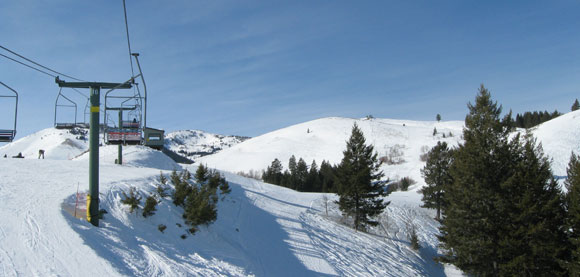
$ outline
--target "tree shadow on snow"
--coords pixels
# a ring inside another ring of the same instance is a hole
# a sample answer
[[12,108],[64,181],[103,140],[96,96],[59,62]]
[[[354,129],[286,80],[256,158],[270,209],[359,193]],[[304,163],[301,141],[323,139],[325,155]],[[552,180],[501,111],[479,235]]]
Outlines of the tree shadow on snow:
[[[319,272],[311,271],[297,258],[288,242],[293,240],[277,220],[281,219],[254,205],[252,200],[247,197],[240,185],[230,183],[233,192],[225,198],[230,200],[220,203],[217,221],[207,228],[203,228],[194,235],[183,240],[177,236],[162,235],[154,225],[148,226],[140,225],[128,226],[110,214],[105,215],[100,228],[95,228],[87,222],[78,220],[64,211],[62,213],[73,230],[77,232],[87,245],[101,257],[109,262],[120,274],[135,276],[186,274],[215,275],[296,276],[324,276]],[[163,257],[161,264],[157,261],[152,261],[151,256],[144,252],[154,252]],[[232,272],[222,268],[229,268],[224,262],[242,269]],[[151,230],[135,230],[135,227],[146,227]],[[303,253],[307,255],[316,255],[316,253]]]

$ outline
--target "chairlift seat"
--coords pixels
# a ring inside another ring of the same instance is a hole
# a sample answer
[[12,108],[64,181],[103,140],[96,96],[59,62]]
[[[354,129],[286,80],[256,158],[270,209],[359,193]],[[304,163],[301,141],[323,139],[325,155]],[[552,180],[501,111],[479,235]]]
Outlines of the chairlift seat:
[[128,144],[132,145],[141,144],[141,131],[136,131],[133,129],[120,129],[116,128],[114,129],[109,129],[107,132],[107,143],[116,145],[121,144]]
[[123,121],[122,124],[122,128],[125,128],[136,129],[140,128],[140,122],[127,121]]
[[0,130],[0,142],[12,142],[14,138],[15,134],[15,130]]

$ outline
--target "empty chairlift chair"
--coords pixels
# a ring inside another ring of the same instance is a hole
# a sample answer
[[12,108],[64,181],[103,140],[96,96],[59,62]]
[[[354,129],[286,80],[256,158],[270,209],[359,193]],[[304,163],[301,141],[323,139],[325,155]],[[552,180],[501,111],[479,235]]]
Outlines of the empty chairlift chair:
[[[14,94],[15,95],[8,95],[0,94],[0,100],[8,100],[11,98],[15,99],[14,100],[14,123],[13,128],[9,129],[0,129],[0,142],[11,142],[13,141],[16,134],[17,117],[18,97],[18,93],[13,89],[8,86],[2,82],[0,82],[0,85],[4,86],[6,88]],[[7,119],[10,116],[6,116]]]

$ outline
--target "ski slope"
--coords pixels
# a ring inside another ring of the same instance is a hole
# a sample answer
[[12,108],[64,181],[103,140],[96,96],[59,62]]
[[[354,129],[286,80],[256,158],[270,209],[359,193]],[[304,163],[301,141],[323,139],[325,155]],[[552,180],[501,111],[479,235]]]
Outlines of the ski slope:
[[[162,200],[156,215],[146,218],[128,212],[128,208],[120,203],[122,191],[134,185],[144,197],[155,190],[160,169],[102,163],[100,171],[101,207],[108,211],[98,228],[63,211],[61,207],[63,203],[74,202],[77,185],[83,190],[87,190],[88,166],[85,160],[1,159],[0,215],[3,219],[0,224],[0,275],[5,276],[124,276],[224,276],[316,276],[327,275],[350,276],[444,276],[443,268],[431,261],[437,245],[433,238],[437,229],[429,213],[420,213],[413,217],[421,226],[424,250],[418,254],[412,251],[402,231],[394,225],[389,228],[399,235],[390,237],[357,233],[333,220],[339,211],[331,205],[329,217],[323,213],[322,195],[300,193],[230,174],[225,174],[232,187],[232,193],[219,202],[218,221],[191,236],[181,218],[181,208],[174,207],[169,198]],[[410,209],[392,204],[393,214]],[[391,220],[400,223],[408,218],[401,213]],[[168,228],[162,234],[157,228],[160,223]],[[183,234],[187,235],[186,239],[179,238]]]
[[[122,192],[134,186],[144,198],[155,190],[160,172],[168,175],[172,169],[181,169],[187,166],[174,163],[160,152],[139,146],[124,147],[124,165],[115,165],[117,146],[104,146],[100,148],[100,191],[101,207],[108,211],[98,229],[64,210],[63,206],[76,204],[77,186],[83,194],[88,188],[88,155],[82,147],[70,153],[66,148],[50,147],[72,139],[66,132],[49,128],[0,148],[0,153],[21,151],[32,154],[39,148],[49,149],[54,154],[42,160],[28,154],[25,159],[0,159],[0,243],[0,276],[75,276],[79,275],[126,276],[389,276],[445,276],[445,268],[432,262],[437,250],[437,224],[432,218],[434,213],[408,204],[405,195],[393,196],[385,219],[385,228],[373,230],[372,234],[356,232],[340,223],[340,214],[330,194],[301,193],[224,172],[233,192],[220,201],[217,221],[193,235],[189,234],[181,216],[182,209],[174,206],[168,197],[162,200],[155,215],[148,218],[135,214],[129,214],[128,208],[120,203]],[[422,248],[418,253],[409,248],[407,222],[414,222],[418,227]],[[161,223],[168,228],[162,233],[158,228]],[[189,171],[196,171],[196,166],[188,166]],[[81,202],[77,205],[81,210],[85,204]],[[69,161],[68,156],[77,156]]]
[[[77,186],[83,194],[88,188],[88,157],[86,142],[69,132],[49,128],[0,147],[0,155],[12,156],[21,151],[26,159],[0,158],[0,276],[335,276],[451,276],[462,275],[458,270],[436,264],[438,223],[432,219],[435,211],[420,208],[420,196],[416,191],[424,184],[419,171],[424,164],[419,159],[423,146],[431,147],[440,139],[454,145],[461,141],[462,122],[425,122],[383,119],[360,120],[340,118],[326,118],[288,127],[244,142],[216,154],[202,158],[204,163],[223,170],[233,192],[220,200],[217,221],[191,236],[181,217],[182,209],[174,206],[169,198],[162,199],[154,216],[146,218],[136,213],[130,214],[128,208],[120,203],[122,192],[134,186],[144,198],[155,191],[160,171],[167,175],[174,169],[196,171],[196,166],[177,164],[160,152],[139,146],[124,147],[124,165],[115,165],[117,146],[100,147],[100,206],[108,211],[98,229],[62,208],[76,204]],[[347,139],[355,121],[381,156],[396,144],[402,151],[403,163],[382,166],[390,179],[409,176],[418,182],[406,192],[394,192],[387,198],[391,203],[380,217],[382,225],[363,234],[343,225],[332,194],[301,193],[235,175],[229,172],[265,169],[275,157],[285,163],[292,154],[308,160],[339,162]],[[571,152],[578,149],[578,112],[572,112],[538,126],[532,131],[553,162],[555,175],[563,176]],[[408,237],[411,224],[417,228],[421,247],[419,251],[411,250]],[[37,149],[46,149],[46,160],[37,159]],[[158,228],[160,223],[168,227],[162,233]],[[438,135],[433,136],[433,128],[437,128]],[[443,138],[442,133],[454,135]],[[84,202],[77,205],[82,209]]]

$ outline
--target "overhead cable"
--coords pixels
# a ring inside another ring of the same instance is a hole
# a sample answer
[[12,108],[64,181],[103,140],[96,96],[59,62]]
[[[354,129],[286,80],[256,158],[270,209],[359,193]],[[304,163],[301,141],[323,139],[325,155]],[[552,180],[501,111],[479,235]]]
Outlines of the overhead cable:
[[45,74],[54,78],[58,77],[57,76],[46,72],[37,68],[31,66],[15,59],[7,56],[3,54],[0,54],[0,56],[4,57],[20,64],[30,68],[37,71]]
[[127,16],[126,3],[126,1],[124,0],[123,1],[124,15],[126,31],[127,42],[128,46],[129,56],[131,68],[131,76],[134,76],[134,70],[131,55],[132,54],[131,49],[129,33]]
[[[85,82],[85,80],[83,80],[64,74],[49,68],[31,60],[1,45],[0,44],[0,48],[1,48],[27,61],[43,68],[47,70],[62,76],[78,81],[82,81]],[[31,67],[33,66],[26,65],[27,66],[41,72],[46,73],[36,68]],[[9,58],[8,56],[2,55],[3,56],[7,58]],[[11,60],[16,61],[15,59],[10,58]],[[18,63],[22,64],[25,65],[25,64],[21,62]],[[55,77],[57,77],[53,75],[49,76]]]

